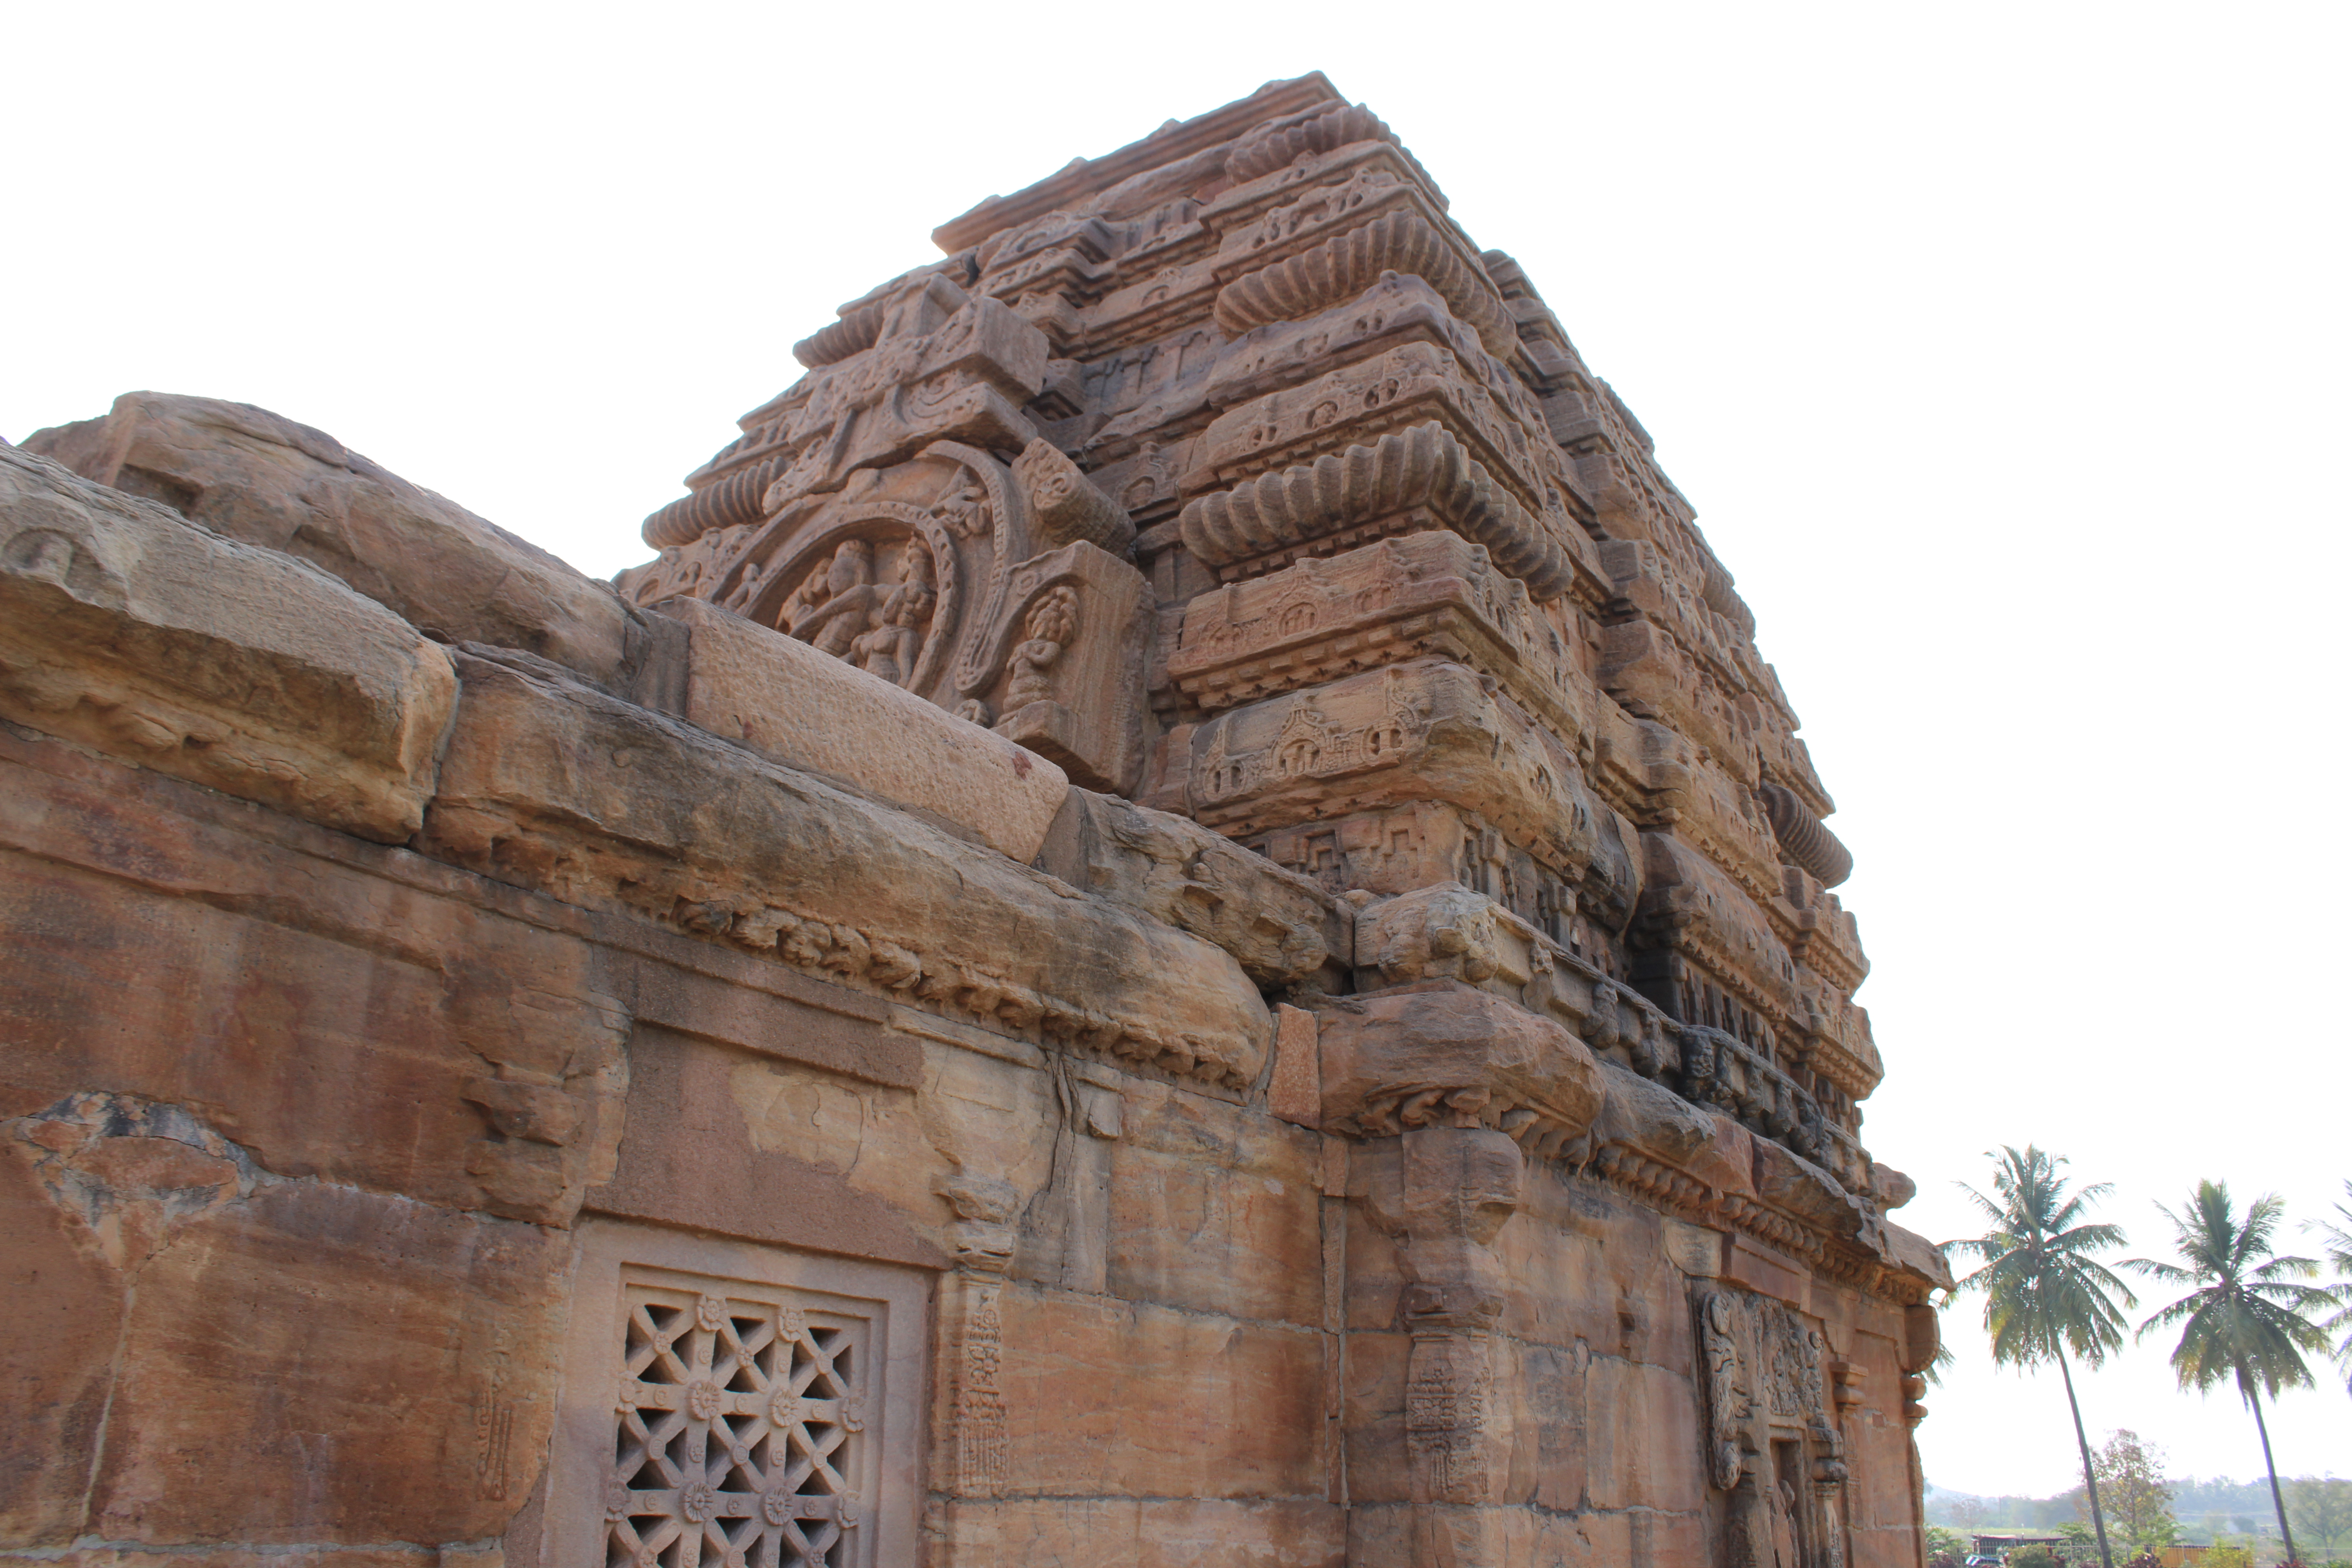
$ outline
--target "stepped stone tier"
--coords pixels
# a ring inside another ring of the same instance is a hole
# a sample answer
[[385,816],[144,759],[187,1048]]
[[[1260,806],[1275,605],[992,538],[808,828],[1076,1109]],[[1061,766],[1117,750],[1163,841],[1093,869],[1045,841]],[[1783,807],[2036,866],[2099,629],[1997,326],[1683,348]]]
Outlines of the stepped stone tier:
[[804,369],[644,525],[656,558],[600,584],[308,427],[249,406],[145,393],[0,451],[0,1042],[5,1043],[0,1543],[26,1562],[236,1568],[827,1568],[1024,1564],[1919,1568],[1919,1377],[1935,1353],[1938,1253],[1889,1220],[1913,1184],[1864,1147],[1860,1107],[1881,1079],[1830,804],[1746,609],[1635,422],[1508,256],[1477,249],[1386,124],[1312,75],[1181,123],[946,223],[936,259],[851,302],[792,351]]

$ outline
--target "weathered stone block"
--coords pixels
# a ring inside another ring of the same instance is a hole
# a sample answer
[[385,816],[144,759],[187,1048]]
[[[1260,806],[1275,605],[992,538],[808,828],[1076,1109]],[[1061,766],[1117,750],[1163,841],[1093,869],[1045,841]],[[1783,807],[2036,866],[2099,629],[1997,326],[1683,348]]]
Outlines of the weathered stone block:
[[1010,1285],[1003,1299],[1005,1405],[1008,1418],[1005,1495],[1244,1498],[1320,1496],[1323,1350],[1318,1333]]
[[1321,888],[1188,818],[1133,805],[1121,798],[1074,790],[1034,863],[1066,882],[1214,943],[1228,952],[1260,985],[1276,988],[1322,978],[1328,966],[1336,983],[1352,947],[1352,912]]
[[1307,559],[1276,573],[1196,596],[1185,607],[1176,646],[1166,657],[1166,678],[1191,701],[1211,711],[1318,685],[1373,668],[1425,658],[1447,658],[1494,677],[1572,750],[1586,742],[1596,690],[1577,668],[1575,649],[1519,583],[1494,567],[1485,547],[1440,530],[1390,539],[1324,560]]
[[[11,874],[0,885],[0,916],[19,941],[0,994],[0,1036],[11,1042],[13,1071],[0,1099],[7,1113],[30,1114],[93,1087],[192,1108],[274,1173],[561,1224],[610,1164],[618,1131],[626,1013],[593,952],[532,925],[373,877],[240,828],[242,811],[159,779],[142,799],[134,775],[56,747],[0,739],[0,839]],[[522,1137],[501,1132],[492,1104],[530,1099],[545,1110]]]
[[[558,1233],[335,1187],[259,1178],[250,1191],[188,1223],[136,1273],[136,1299],[113,1384],[104,1458],[92,1480],[89,1530],[103,1539],[178,1545],[224,1541],[296,1544],[344,1534],[361,1541],[471,1542],[500,1534],[530,1489],[552,1415],[557,1334],[563,1310],[565,1239]],[[232,1487],[190,1457],[228,1451],[247,1458]]]
[[1313,1129],[1321,1127],[1320,1065],[1317,1019],[1311,1012],[1286,1005],[1276,1005],[1276,1063],[1268,1087],[1268,1109],[1279,1119]]
[[927,1531],[941,1568],[992,1568],[1005,1563],[1113,1562],[1136,1568],[1344,1568],[1346,1510],[1323,1500],[1247,1500],[1078,1497],[950,1501],[937,1507]]
[[584,687],[562,687],[479,658],[460,657],[466,685],[436,802],[420,845],[429,853],[586,906],[628,910],[919,1005],[982,1016],[1235,1089],[1255,1082],[1270,1044],[1270,1021],[1254,986],[1223,951],[1095,899],[1075,898],[1045,875],[971,848],[939,830]]
[[1663,1512],[1696,1510],[1704,1500],[1705,1481],[1694,1457],[1701,1452],[1697,1396],[1690,1379],[1666,1368],[1598,1354],[1592,1358],[1587,1378],[1587,1488],[1593,1506],[1607,1512],[1639,1508]]
[[1688,1368],[1693,1353],[1682,1279],[1667,1250],[1666,1220],[1622,1186],[1597,1179],[1591,1166],[1547,1161],[1530,1172],[1519,1216],[1497,1236],[1505,1287],[1503,1329],[1522,1343],[1570,1350],[1581,1344],[1584,1357],[1609,1356],[1646,1365]]
[[665,600],[664,611],[691,629],[685,717],[691,722],[793,768],[834,776],[886,801],[942,817],[1018,862],[1034,859],[1070,786],[1060,767],[1032,751],[964,721],[873,674],[699,599]]
[[1443,1508],[1414,1504],[1385,1503],[1350,1510],[1349,1561],[1352,1568],[1423,1568],[1423,1564],[1450,1563],[1496,1568],[1612,1568],[1620,1563],[1656,1563],[1661,1568],[1696,1568],[1703,1559],[1672,1559],[1639,1553],[1633,1542],[1637,1533],[1649,1534],[1637,1515],[1627,1513],[1576,1512],[1559,1517],[1510,1507]]
[[1247,1320],[1319,1327],[1325,1282],[1318,1186],[1322,1153],[1319,1139],[1183,1093],[1139,1085],[1110,1159],[1108,1291],[1115,1296]]
[[[587,1192],[583,1206],[604,1215],[722,1234],[751,1241],[933,1268],[945,1267],[947,1239],[937,1224],[929,1185],[940,1157],[915,1124],[913,1095],[794,1064],[748,1059],[739,1051],[668,1030],[641,1027],[631,1039],[626,1126],[609,1180]],[[795,1009],[779,1005],[773,1024],[792,1027]]]
[[1199,726],[1190,737],[1190,800],[1194,816],[1235,837],[1247,837],[1342,813],[1420,800],[1440,800],[1472,810],[1564,876],[1579,876],[1594,856],[1599,825],[1574,756],[1506,696],[1487,691],[1473,670],[1441,661],[1419,661],[1337,681],[1321,689],[1232,710]]
[[1546,1150],[1586,1132],[1603,1101],[1600,1070],[1584,1045],[1561,1026],[1461,983],[1440,980],[1358,998],[1332,999],[1318,1007],[1325,1124],[1381,1136],[1419,1126],[1492,1126]]
[[1475,812],[1444,802],[1410,801],[1393,806],[1329,816],[1266,833],[1251,843],[1266,857],[1339,892],[1360,891],[1388,898],[1454,882],[1505,907],[1515,921],[1541,934],[1590,966],[1615,966],[1613,941],[1632,917],[1641,891],[1640,832],[1617,812],[1596,804],[1592,856],[1578,879],[1552,869]]
[[447,657],[409,626],[317,570],[194,525],[167,508],[77,478],[40,458],[0,448],[0,714],[155,768],[378,840],[404,840],[418,825],[456,689]]
[[[1696,1106],[1673,1091],[1611,1063],[1602,1063],[1607,1099],[1594,1129],[1595,1144],[1627,1149],[1691,1178],[1701,1190],[1689,1192],[1689,1199],[1723,1194],[1753,1195],[1756,1139],[1745,1129],[1720,1113]],[[1676,1195],[1671,1188],[1655,1195],[1667,1198]]]
[[1405,1426],[1412,1338],[1396,1321],[1354,1324],[1347,1338],[1346,1381],[1342,1419],[1346,1429],[1347,1494],[1356,1508],[1371,1501],[1409,1500],[1413,1495]]
[[1752,788],[1759,780],[1755,720],[1711,681],[1660,627],[1646,620],[1633,619],[1608,626],[1601,634],[1601,662],[1598,676],[1602,688],[1635,714],[1661,719],[1704,746],[1744,784]]
[[[121,1262],[109,1256],[75,1200],[83,1196],[39,1170],[56,1157],[55,1132],[26,1118],[0,1123],[0,1275],[18,1306],[8,1332],[0,1335],[0,1375],[13,1392],[13,1415],[0,1431],[0,1535],[14,1546],[60,1548],[82,1533],[90,1458],[103,1428],[124,1307]],[[164,1207],[159,1193],[131,1223],[152,1232]],[[175,1163],[193,1163],[194,1152],[174,1143]],[[114,1205],[115,1230],[120,1237],[121,1205]],[[135,1244],[143,1257],[148,1248],[143,1237]],[[97,1185],[83,1176],[76,1186]]]
[[1764,1017],[1776,1031],[1801,1036],[1811,1011],[1801,1012],[1794,963],[1769,921],[1731,879],[1703,856],[1664,833],[1644,832],[1645,875],[1634,943],[1643,955],[1636,968],[1636,985],[1679,1020],[1720,1028],[1757,1044],[1754,1030],[1739,1010]]
[[549,658],[599,684],[625,683],[651,655],[651,633],[606,585],[452,503],[383,469],[324,433],[247,404],[143,392],[121,395],[105,417],[35,433],[25,449],[54,458],[89,479],[162,502],[219,535],[303,558],[439,639],[516,647]]

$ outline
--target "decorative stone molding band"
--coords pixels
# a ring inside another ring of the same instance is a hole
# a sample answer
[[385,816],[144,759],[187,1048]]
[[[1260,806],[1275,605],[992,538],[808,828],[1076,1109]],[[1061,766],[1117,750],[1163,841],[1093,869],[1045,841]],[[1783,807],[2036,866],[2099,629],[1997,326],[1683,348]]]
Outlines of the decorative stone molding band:
[[1574,580],[1573,565],[1537,518],[1509,496],[1451,435],[1433,422],[1387,434],[1370,446],[1358,445],[1191,502],[1181,515],[1180,527],[1186,547],[1211,566],[1225,566],[1279,552],[1417,508],[1425,508],[1454,531],[1486,546],[1496,563],[1526,583],[1532,597],[1544,602],[1568,591]]
[[1490,353],[1504,357],[1517,343],[1517,330],[1510,314],[1490,282],[1467,264],[1438,231],[1415,213],[1397,210],[1327,241],[1319,246],[1234,280],[1221,291],[1213,307],[1216,324],[1233,337],[1264,324],[1307,316],[1358,296],[1389,273],[1412,274],[1426,279],[1457,318],[1472,328]]
[[1323,153],[1352,142],[1368,141],[1396,142],[1391,130],[1365,106],[1343,104],[1325,106],[1255,127],[1236,142],[1225,160],[1226,174],[1238,184],[1281,170],[1303,157]]
[[1851,875],[1853,862],[1849,849],[1786,787],[1766,782],[1759,787],[1768,818],[1785,857],[1828,888],[1837,887]]
[[[1876,1164],[1850,1131],[1837,1124],[1805,1084],[1728,1032],[1673,1018],[1653,1000],[1615,981],[1489,897],[1454,885],[1442,885],[1369,904],[1357,922],[1359,984],[1454,979],[1510,998],[1528,1011],[1558,1019],[1598,1055],[1622,1047],[1634,1073],[1693,1104],[1717,1110],[1818,1167],[1846,1190],[1861,1194],[1877,1190]],[[1327,1121],[1336,1125],[1339,1114],[1327,1108]]]
[[761,500],[766,489],[790,465],[792,454],[785,452],[732,473],[699,490],[671,502],[646,517],[640,534],[647,544],[658,550],[686,545],[716,530],[761,521],[763,515]]
[[805,367],[814,369],[844,361],[873,346],[879,339],[885,318],[885,305],[878,303],[856,310],[793,346],[793,357]]

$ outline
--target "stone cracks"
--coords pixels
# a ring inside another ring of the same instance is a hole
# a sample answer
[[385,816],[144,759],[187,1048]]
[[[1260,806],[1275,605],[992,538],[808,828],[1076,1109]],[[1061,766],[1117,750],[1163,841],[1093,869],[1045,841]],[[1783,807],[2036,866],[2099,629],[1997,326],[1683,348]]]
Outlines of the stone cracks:
[[1916,1559],[1916,1423],[1942,1258],[1887,1219],[1914,1186],[1861,1146],[1859,1102],[1881,1078],[1832,808],[1748,610],[1624,402],[1589,370],[1517,262],[1475,247],[1390,127],[1311,76],[1180,123],[941,226],[943,255],[853,300],[793,350],[803,368],[645,522],[657,557],[599,585],[312,431],[255,408],[143,394],[0,456],[0,898],[26,952],[0,1013],[23,1067],[0,1219],[65,1306],[0,1352],[24,1418],[0,1443],[42,1552],[337,1554],[348,1568],[401,1568],[410,1540],[484,1568],[595,1556],[876,1567],[1042,1562],[1386,1568],[1608,1562],[1691,1568],[1896,1568]]

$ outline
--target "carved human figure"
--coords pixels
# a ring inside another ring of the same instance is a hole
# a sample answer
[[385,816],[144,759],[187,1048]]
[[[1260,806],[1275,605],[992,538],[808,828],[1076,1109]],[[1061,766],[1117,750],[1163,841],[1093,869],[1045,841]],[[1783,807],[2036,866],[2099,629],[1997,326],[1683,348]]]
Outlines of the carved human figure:
[[1748,1414],[1748,1401],[1740,1378],[1737,1310],[1730,1293],[1717,1290],[1704,1300],[1699,1320],[1701,1357],[1706,1367],[1709,1420],[1707,1438],[1708,1479],[1714,1487],[1728,1492],[1738,1485],[1744,1465],[1738,1428]]
[[1077,600],[1075,590],[1064,584],[1050,590],[1031,607],[1025,625],[1026,639],[1015,647],[1011,663],[1013,677],[1006,699],[1007,711],[1050,698],[1050,670],[1076,633]]
[[1777,1482],[1775,1489],[1776,1505],[1772,1511],[1772,1546],[1775,1568],[1801,1568],[1796,1543],[1794,1523],[1797,1494],[1791,1485],[1784,1479]]
[[780,629],[789,632],[825,602],[831,592],[829,571],[831,557],[825,563],[811,571],[787,597],[778,615],[777,624]]
[[990,525],[989,504],[986,489],[978,478],[965,470],[955,489],[935,504],[933,510],[951,534],[960,539],[973,539]]
[[875,584],[874,546],[866,540],[845,540],[822,574],[824,579],[823,591],[808,607],[790,616],[787,627],[792,635],[836,658],[845,657],[858,636],[868,629],[887,592]]
[[927,548],[918,540],[907,547],[903,580],[889,588],[875,625],[852,641],[849,655],[861,668],[896,684],[905,685],[914,675],[937,598],[931,557]]
[[[757,598],[762,584],[762,570],[760,563],[755,562],[747,564],[736,587],[727,595],[722,603],[728,609],[740,611]],[[698,562],[693,570],[698,580],[700,575],[700,566]]]

